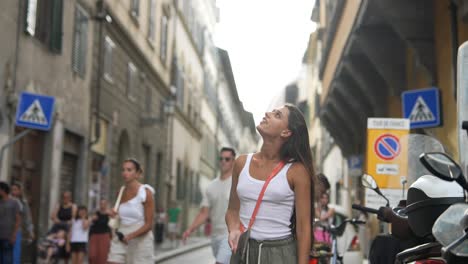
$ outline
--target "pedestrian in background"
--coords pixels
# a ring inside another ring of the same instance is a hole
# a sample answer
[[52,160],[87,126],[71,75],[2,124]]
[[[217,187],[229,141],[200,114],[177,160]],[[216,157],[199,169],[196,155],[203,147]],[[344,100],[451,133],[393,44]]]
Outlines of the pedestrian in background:
[[[55,233],[61,230],[65,230],[67,239],[69,236],[69,232],[72,222],[72,220],[76,218],[77,208],[76,204],[73,203],[72,198],[72,194],[69,190],[62,193],[60,204],[56,205],[51,214],[51,219],[54,223],[49,233]],[[70,257],[70,251],[66,249],[62,247],[58,255],[59,258],[64,260],[67,264]]]
[[106,199],[101,199],[99,204],[99,208],[91,218],[91,226],[89,232],[89,250],[88,254],[89,264],[95,264],[106,263],[107,257],[109,252],[111,237],[111,231],[108,225],[110,211],[108,208],[108,203]]
[[122,164],[122,175],[124,182],[124,189],[120,205],[116,213],[112,210],[110,217],[119,217],[119,227],[111,242],[110,252],[108,258],[108,263],[126,263],[153,264],[154,244],[154,239],[152,229],[154,221],[154,190],[151,186],[138,182],[144,172],[139,162],[134,159],[127,159]]
[[180,225],[180,219],[181,209],[175,201],[170,202],[170,207],[168,210],[168,233],[171,245],[171,247],[177,247],[178,243],[177,242],[177,237],[180,231],[179,229]]
[[73,203],[72,198],[72,194],[69,190],[62,193],[60,204],[56,205],[51,214],[51,219],[54,224],[51,231],[53,233],[56,231],[53,229],[64,229],[68,231],[72,223],[72,221],[76,216],[77,210],[77,206]]
[[212,251],[216,259],[216,263],[223,264],[229,263],[231,252],[228,242],[228,234],[226,224],[224,218],[229,202],[229,194],[232,182],[232,172],[236,154],[234,149],[225,147],[221,149],[219,158],[220,162],[221,174],[209,184],[203,195],[200,211],[188,229],[184,232],[183,237],[184,242],[189,237],[191,233],[201,225],[205,223],[208,225],[207,220],[210,219],[212,227],[211,242]]
[[335,210],[329,207],[329,197],[328,193],[324,192],[320,198],[317,207],[316,205],[316,210],[315,214],[318,220],[318,222],[314,229],[314,237],[316,241],[327,244],[331,244],[331,240],[330,233],[326,230],[332,225],[334,220]]
[[164,237],[164,233],[165,224],[167,221],[167,215],[165,210],[163,207],[159,207],[157,211],[156,221],[155,230],[155,241],[158,245],[159,244],[163,243]]
[[85,253],[87,248],[89,228],[90,224],[88,218],[88,212],[86,206],[79,206],[77,210],[77,214],[76,218],[72,220],[72,222],[69,241],[72,261],[72,264],[79,264],[83,263]]
[[13,263],[13,247],[15,243],[18,230],[19,230],[21,218],[20,213],[19,203],[15,200],[10,197],[10,186],[5,182],[0,182],[0,264],[8,264]]
[[13,263],[17,264],[21,263],[21,250],[22,246],[23,234],[26,235],[27,239],[31,241],[35,239],[34,230],[34,226],[32,222],[31,214],[29,204],[23,193],[23,187],[21,183],[16,182],[11,185],[11,195],[19,201],[20,205],[21,227],[18,231],[14,248],[13,257],[14,258]]
[[330,192],[329,191],[331,186],[326,176],[322,173],[318,173],[316,179],[317,177],[317,186],[316,197],[316,201],[318,202],[322,196],[322,194]]
[[[311,220],[314,216],[314,172],[307,127],[304,117],[297,107],[288,104],[284,106],[267,113],[257,128],[264,142],[259,153],[240,156],[236,161],[234,166],[229,205],[226,217],[229,233],[229,243],[234,253],[231,259],[231,263],[240,263],[244,251],[238,247],[239,239],[242,233],[241,227],[245,230],[250,230],[250,238],[246,245],[246,257],[248,263],[280,264],[285,263],[295,263],[304,264],[308,263],[312,239]],[[262,190],[267,179],[273,177],[265,192],[255,219],[251,218]]]

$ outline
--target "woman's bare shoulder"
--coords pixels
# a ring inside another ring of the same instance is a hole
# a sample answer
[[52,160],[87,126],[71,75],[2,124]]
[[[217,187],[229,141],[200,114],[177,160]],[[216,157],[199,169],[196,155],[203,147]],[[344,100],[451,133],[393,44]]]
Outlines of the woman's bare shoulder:
[[248,155],[249,154],[241,154],[243,155],[239,155],[235,160],[235,165],[241,165],[241,166],[245,165]]
[[234,163],[233,174],[234,177],[237,177],[238,173],[239,175],[240,173],[244,166],[245,166],[248,155],[244,154],[242,155],[241,155],[236,158]]
[[304,182],[310,182],[310,178],[307,169],[303,163],[299,162],[293,162],[287,173],[289,178],[290,177],[295,181],[306,183]]

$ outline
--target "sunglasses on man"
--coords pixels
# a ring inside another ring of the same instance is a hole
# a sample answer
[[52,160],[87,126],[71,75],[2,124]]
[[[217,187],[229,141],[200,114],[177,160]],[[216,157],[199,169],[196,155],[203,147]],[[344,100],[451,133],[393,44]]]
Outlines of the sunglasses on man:
[[229,162],[234,159],[231,157],[221,157],[220,156],[219,161],[223,161],[224,160],[225,162]]

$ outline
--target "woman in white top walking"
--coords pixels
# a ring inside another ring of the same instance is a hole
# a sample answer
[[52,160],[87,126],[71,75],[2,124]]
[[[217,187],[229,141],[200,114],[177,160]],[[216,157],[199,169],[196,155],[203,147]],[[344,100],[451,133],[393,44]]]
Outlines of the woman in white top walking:
[[[308,132],[304,117],[297,107],[291,105],[287,105],[267,113],[257,128],[263,139],[263,144],[259,153],[241,156],[235,162],[232,179],[232,184],[229,205],[226,215],[226,220],[229,232],[229,243],[233,252],[237,252],[241,226],[248,227],[251,216],[264,183],[280,162],[288,163],[276,174],[267,187],[251,230],[247,253],[247,263],[262,263],[266,264],[295,263],[304,264],[308,263],[311,245],[313,239],[311,231],[311,220],[314,216],[314,205],[311,201],[314,194],[314,171],[308,136]],[[232,261],[239,261],[234,253]]]
[[72,219],[72,223],[69,242],[70,244],[69,248],[71,249],[72,264],[79,264],[83,263],[84,255],[86,251],[88,240],[89,224],[87,208],[84,206],[79,206],[77,210],[77,215],[75,219]]
[[154,218],[154,200],[153,198],[154,190],[151,186],[142,184],[137,180],[142,176],[143,170],[139,162],[134,159],[126,159],[122,165],[122,175],[125,185],[120,205],[117,212],[112,212],[111,217],[118,215],[120,221],[118,230],[120,235],[114,235],[111,244],[110,252],[108,258],[108,263],[116,263],[137,264],[154,263],[153,257],[154,251],[154,243],[153,232],[151,232]]

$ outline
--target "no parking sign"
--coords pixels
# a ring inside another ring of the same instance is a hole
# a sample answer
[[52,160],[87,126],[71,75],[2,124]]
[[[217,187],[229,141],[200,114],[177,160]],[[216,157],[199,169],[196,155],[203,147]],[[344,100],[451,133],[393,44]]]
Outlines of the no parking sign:
[[[368,122],[366,164],[366,172],[374,177],[382,191],[387,193],[395,191],[395,193],[401,194],[401,177],[407,175],[407,144],[405,140],[410,128],[410,123],[409,119],[383,118],[369,118]],[[369,202],[366,194],[366,205]]]

